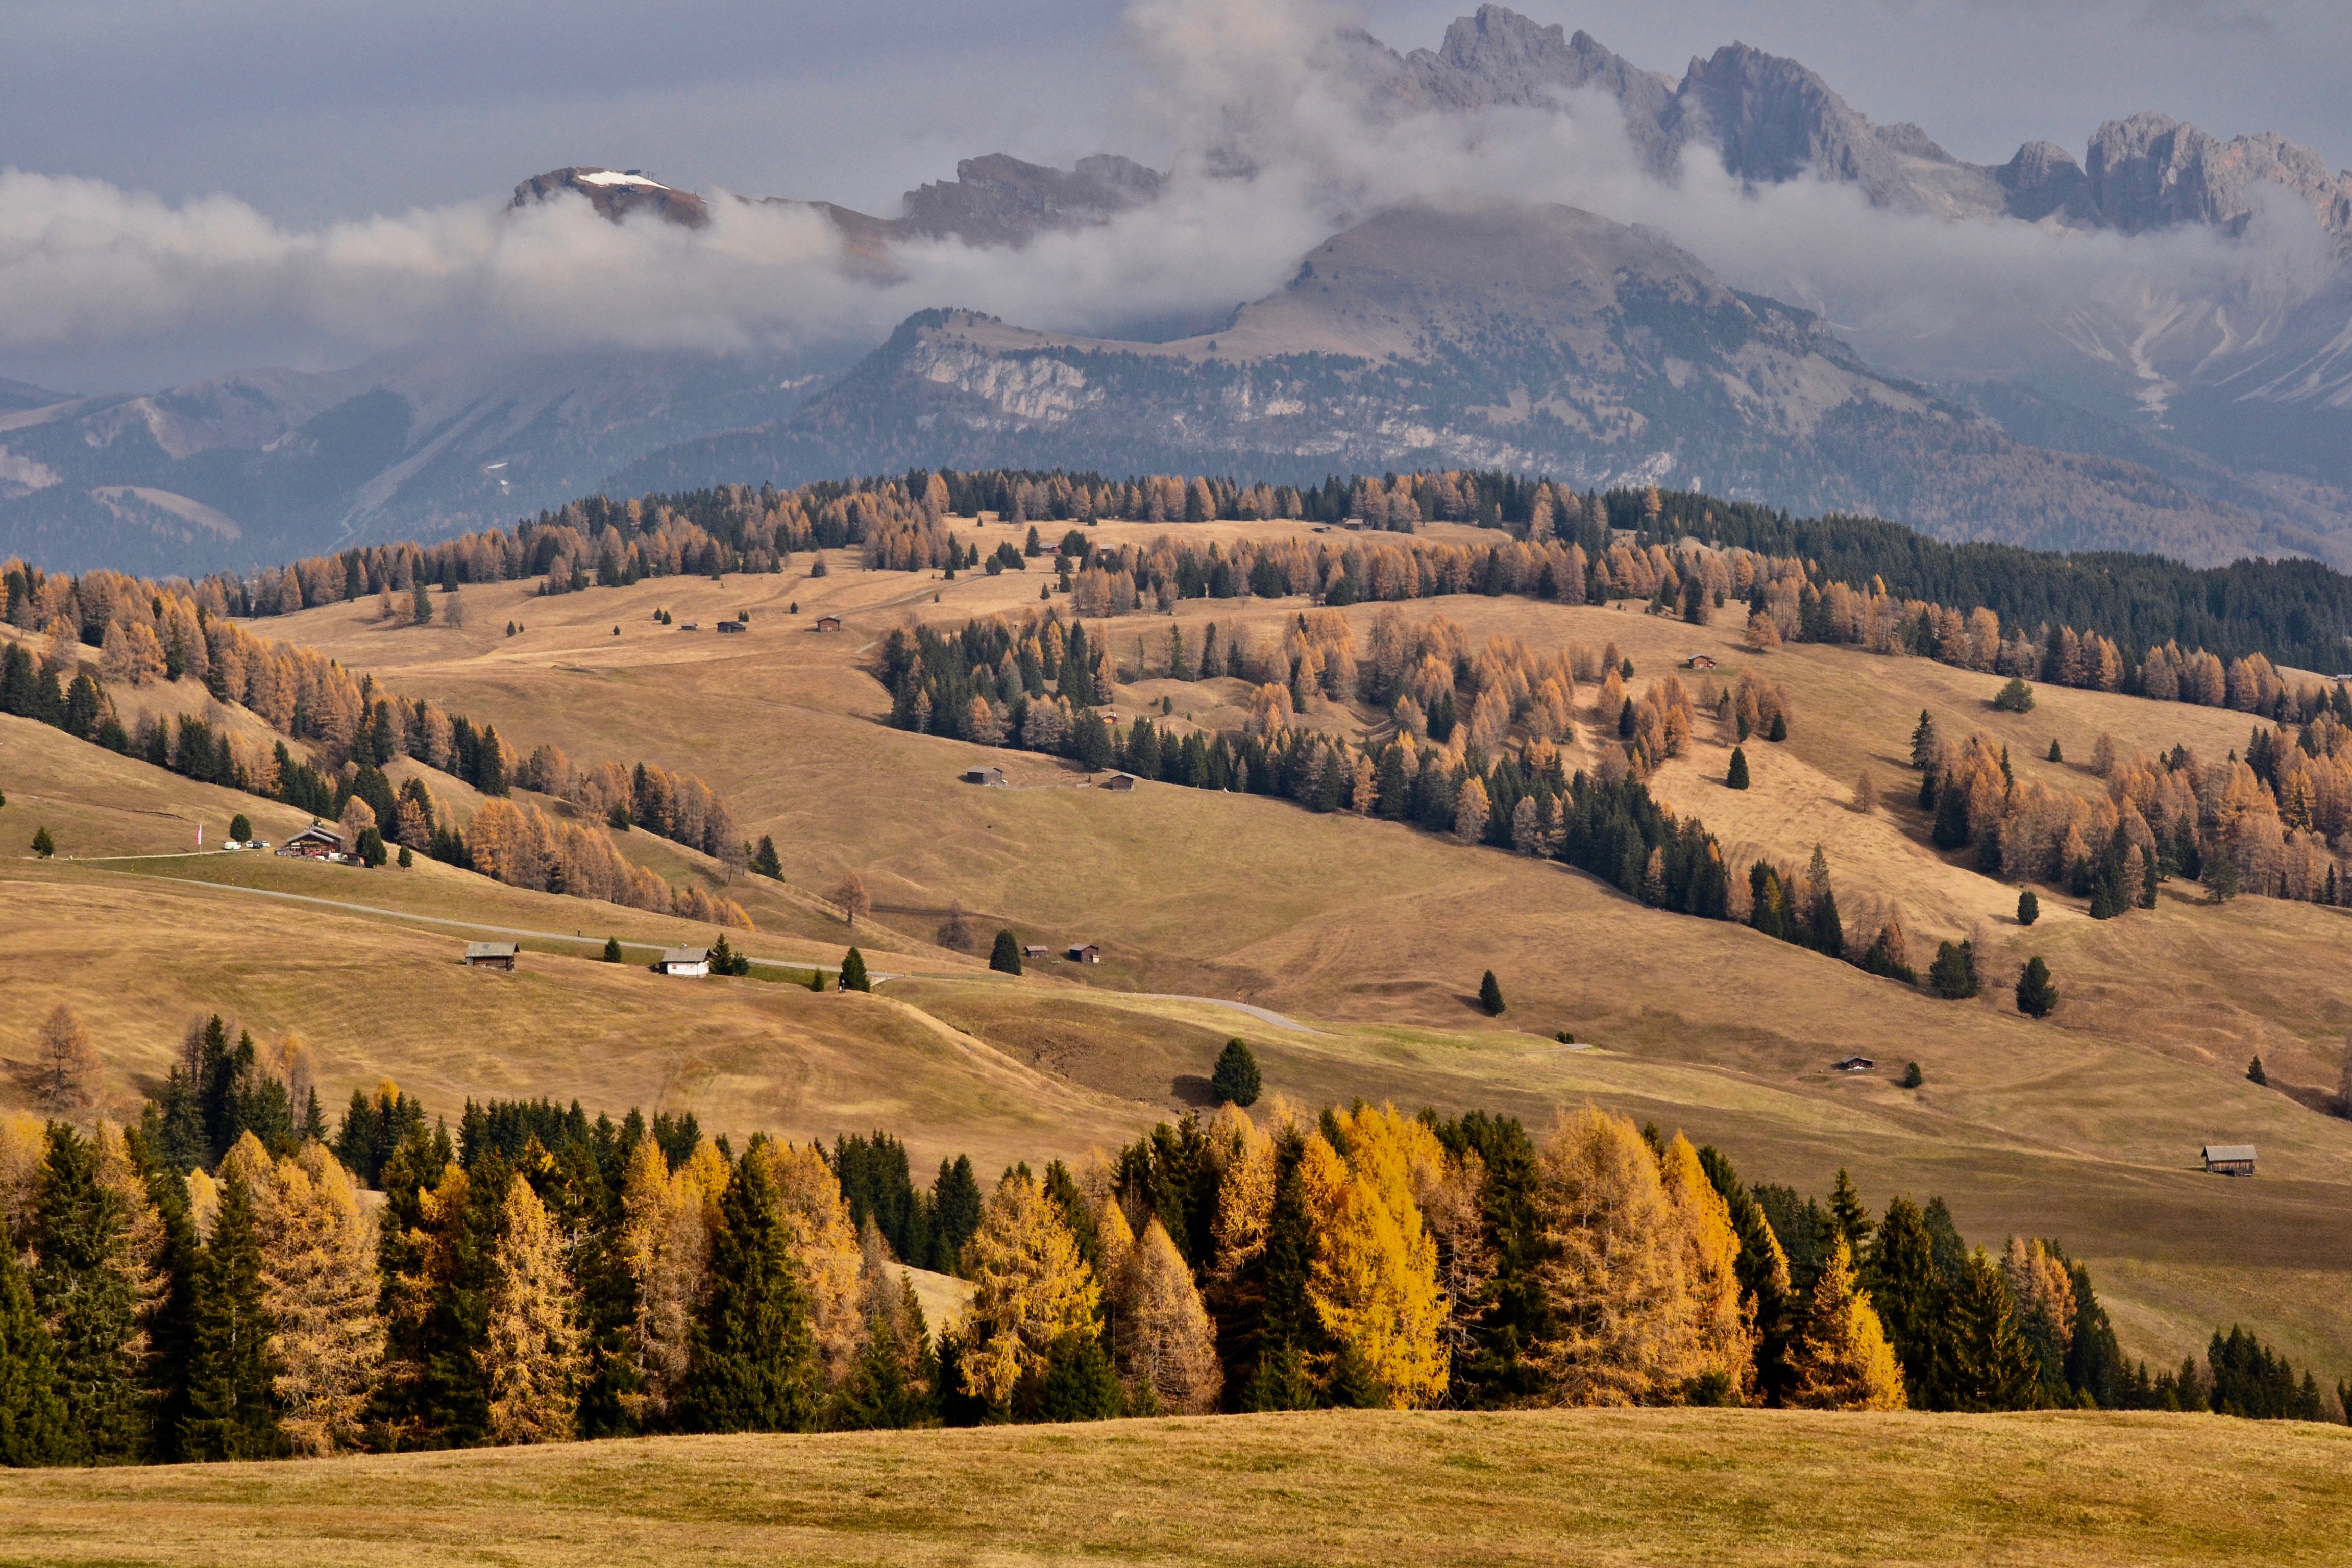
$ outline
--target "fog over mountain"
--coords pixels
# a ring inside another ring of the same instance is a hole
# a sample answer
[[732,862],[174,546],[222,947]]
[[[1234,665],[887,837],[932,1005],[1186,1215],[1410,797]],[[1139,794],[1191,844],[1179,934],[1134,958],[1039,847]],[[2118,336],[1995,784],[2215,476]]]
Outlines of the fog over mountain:
[[1798,508],[1872,510],[1947,535],[2152,549],[2201,562],[2253,552],[2352,557],[2352,177],[2275,135],[2221,139],[2144,111],[1980,165],[1950,155],[1919,125],[1874,123],[1803,64],[1730,43],[1671,76],[1496,5],[1454,22],[1435,47],[1400,51],[1313,8],[1143,0],[1127,16],[1172,159],[1158,169],[1109,150],[1062,170],[992,152],[875,214],[831,203],[814,170],[788,195],[681,190],[634,170],[557,168],[479,202],[303,229],[225,197],[173,205],[95,181],[0,173],[0,350],[98,344],[247,324],[341,346],[347,371],[240,370],[160,393],[59,393],[0,382],[0,546],[59,564],[239,565],[361,539],[486,526],[583,491],[1017,460],[1132,470],[1189,466],[1270,478],[1431,463],[1537,468],[1583,483],[1689,483]]

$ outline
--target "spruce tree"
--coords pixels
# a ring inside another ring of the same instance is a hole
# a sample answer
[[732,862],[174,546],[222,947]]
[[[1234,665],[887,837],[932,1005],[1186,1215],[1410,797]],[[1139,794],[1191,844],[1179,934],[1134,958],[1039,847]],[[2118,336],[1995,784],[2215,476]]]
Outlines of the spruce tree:
[[1213,1070],[1210,1081],[1212,1089],[1222,1101],[1244,1108],[1255,1103],[1263,1089],[1260,1070],[1249,1047],[1237,1037],[1227,1041]]
[[186,1415],[180,1442],[185,1458],[212,1461],[274,1458],[283,1447],[272,1400],[273,1367],[268,1347],[271,1327],[264,1307],[262,1260],[252,1190],[239,1161],[226,1162],[211,1239],[205,1244],[196,1273]]
[[1506,1004],[1494,973],[1490,969],[1483,973],[1478,992],[1478,1005],[1490,1016],[1497,1016],[1506,1011]]
[[1743,748],[1736,746],[1731,757],[1727,777],[1727,787],[1736,790],[1748,790],[1750,786],[1749,770]]
[[56,1384],[56,1368],[50,1332],[35,1306],[32,1290],[20,1268],[17,1251],[8,1231],[5,1214],[0,1214],[0,1467],[23,1468],[58,1462],[66,1448],[67,1406]]
[[2031,927],[2038,921],[2039,911],[2038,897],[2031,888],[2021,890],[2018,900],[2017,918],[2021,926]]
[[1949,1408],[1937,1381],[1937,1370],[1948,1363],[1948,1293],[1934,1257],[1934,1242],[1919,1207],[1906,1196],[1893,1199],[1873,1241],[1860,1276],[1903,1370],[1908,1403],[1916,1409]]
[[960,1274],[962,1246],[979,1227],[984,1200],[969,1156],[959,1154],[951,1163],[943,1157],[931,1191],[929,1205],[930,1231],[928,1267],[933,1272]]
[[2058,1005],[2059,996],[2047,966],[2042,956],[2033,955],[2021,972],[2016,989],[2016,1004],[2021,1013],[2035,1018],[2044,1017]]
[[1998,1268],[1980,1247],[1970,1255],[1950,1295],[1947,1317],[1948,1363],[1941,1371],[1948,1408],[1962,1411],[1996,1411],[2029,1408],[2033,1405],[2038,1379],[2034,1354],[2015,1323],[2011,1295]]
[[793,1226],[769,1173],[768,1162],[749,1152],[736,1165],[721,1205],[722,1224],[713,1238],[709,1300],[695,1327],[695,1363],[684,1394],[688,1424],[699,1431],[807,1431],[816,1415],[818,1368],[809,1300],[794,1256]]
[[847,950],[839,971],[838,989],[844,992],[851,991],[870,993],[871,985],[862,956],[858,949],[854,946]]
[[141,1326],[128,1272],[129,1217],[121,1198],[102,1178],[99,1148],[64,1123],[51,1123],[36,1212],[33,1294],[37,1310],[51,1329],[56,1386],[66,1405],[66,1428],[59,1460],[72,1464],[138,1462],[148,1456],[151,1433],[138,1348]]
[[1836,1173],[1828,1209],[1832,1225],[1855,1252],[1860,1254],[1874,1228],[1874,1223],[1863,1205],[1846,1170],[1841,1167]]
[[1937,996],[1947,999],[1963,999],[1976,995],[1978,990],[1969,942],[1942,941],[1929,973],[1930,986]]
[[995,935],[988,965],[992,971],[1019,976],[1024,973],[1022,953],[1016,936],[1010,929],[1002,929]]
[[239,813],[234,816],[228,828],[229,837],[232,840],[242,842],[253,837],[249,821],[244,813]]
[[613,963],[623,963],[623,950],[616,937],[608,937],[604,947],[602,957],[604,962]]
[[2046,760],[2053,763],[2063,763],[2063,751],[2059,742],[2054,736],[2051,742]]
[[1767,738],[1768,742],[1781,742],[1788,739],[1789,730],[1784,711],[1776,710],[1773,714]]
[[1938,733],[1928,710],[1923,710],[1912,734],[1910,753],[1913,766],[1924,773],[1930,773],[1940,744]]
[[46,859],[53,857],[55,852],[55,840],[45,825],[37,827],[30,845],[32,852],[36,857]]
[[771,835],[762,835],[754,853],[751,858],[750,868],[754,873],[781,881],[782,875],[780,858]]

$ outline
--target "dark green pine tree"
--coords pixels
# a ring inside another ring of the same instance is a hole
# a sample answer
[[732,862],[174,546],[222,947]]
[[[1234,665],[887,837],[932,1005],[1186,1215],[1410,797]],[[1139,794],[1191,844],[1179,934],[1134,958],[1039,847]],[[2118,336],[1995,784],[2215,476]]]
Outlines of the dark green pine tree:
[[1948,1293],[1934,1255],[1934,1242],[1919,1207],[1906,1197],[1892,1201],[1862,1266],[1862,1279],[1904,1373],[1908,1399],[1913,1409],[1950,1409],[1949,1396],[1937,1382],[1939,1372],[1950,1364]]
[[1773,714],[1767,738],[1768,742],[1781,742],[1788,739],[1789,730],[1784,711],[1776,710]]
[[1478,1005],[1489,1016],[1499,1016],[1506,1009],[1506,1004],[1494,973],[1489,969],[1483,973],[1478,992]]
[[615,963],[623,962],[623,950],[616,937],[608,937],[603,951],[603,962]]
[[1211,1089],[1222,1101],[1244,1108],[1254,1103],[1262,1092],[1262,1078],[1253,1052],[1242,1039],[1234,1037],[1228,1040],[1216,1062],[1210,1079]]
[[839,970],[838,989],[844,992],[871,992],[871,985],[862,955],[857,948],[854,946],[847,950]]
[[685,1394],[688,1424],[697,1431],[805,1431],[814,1424],[819,1380],[808,1298],[793,1258],[791,1231],[779,1195],[755,1145],[736,1166],[721,1205],[723,1224],[713,1241],[709,1297],[696,1326],[694,1364]]
[[989,965],[992,971],[1018,976],[1024,973],[1023,960],[1018,939],[1010,929],[1001,929],[996,934],[992,944]]
[[164,1120],[152,1101],[126,1142],[164,1231],[158,1261],[164,1278],[164,1290],[149,1315],[149,1380],[154,1402],[153,1456],[163,1462],[176,1462],[185,1458],[180,1438],[187,1413],[187,1379],[194,1337],[194,1297],[201,1249],[184,1172],[168,1155]]
[[1856,1257],[1861,1256],[1875,1225],[1863,1205],[1846,1170],[1842,1167],[1837,1172],[1828,1207],[1831,1222]]
[[2053,738],[2050,745],[2046,760],[2053,763],[2063,763],[2063,751],[2059,741]]
[[2021,1013],[2035,1018],[2044,1017],[2058,1005],[2059,997],[2047,965],[2041,956],[2033,955],[2021,972],[2016,989],[2016,1004]]
[[1284,1132],[1277,1154],[1277,1174],[1262,1265],[1263,1306],[1257,1329],[1255,1363],[1241,1400],[1244,1409],[1260,1411],[1308,1409],[1319,1403],[1307,1357],[1321,1345],[1321,1326],[1307,1295],[1307,1283],[1314,1252],[1313,1226],[1297,1166],[1307,1146],[1303,1134],[1292,1129]]
[[1948,775],[1937,790],[1935,804],[1936,814],[1931,832],[1931,840],[1937,849],[1951,849],[1968,845],[1971,841],[1967,793],[1956,787],[1953,780]]
[[984,1201],[969,1156],[959,1154],[951,1163],[943,1157],[934,1183],[929,1204],[930,1226],[929,1268],[935,1272],[952,1274],[960,1273],[961,1247],[978,1230]]
[[750,860],[750,868],[755,873],[781,881],[782,875],[780,858],[772,836],[762,835]]
[[123,1263],[128,1248],[128,1218],[121,1199],[101,1179],[97,1149],[68,1125],[52,1123],[36,1215],[35,1245],[39,1262],[32,1281],[36,1308],[51,1327],[56,1384],[66,1403],[67,1425],[60,1461],[84,1465],[142,1461],[150,1455],[150,1405],[135,1349],[141,1326]]
[[2032,1408],[2038,1381],[2034,1354],[2015,1324],[2010,1293],[1995,1263],[1979,1248],[1969,1256],[1950,1295],[1948,1311],[1948,1360],[1937,1373],[1949,1409],[1963,1411],[1996,1411]]
[[[1038,1413],[1047,1422],[1070,1422],[1114,1419],[1129,1413],[1123,1391],[1098,1332],[1080,1332],[1066,1335],[1050,1351]],[[1150,1385],[1144,1384],[1147,1399]]]
[[1930,986],[1937,996],[1947,999],[1963,999],[1976,995],[1978,990],[1969,942],[1944,941],[1939,943],[1938,952],[1929,972]]
[[1809,912],[1807,933],[1810,943],[1816,951],[1832,957],[1842,957],[1845,950],[1842,921],[1832,889],[1825,882],[1820,886]]
[[2018,900],[2017,918],[2021,926],[2031,927],[2038,921],[2039,911],[2038,897],[2031,888],[2021,890]]
[[936,1416],[936,1402],[929,1392],[937,1386],[938,1361],[927,1334],[920,1305],[909,1279],[901,1276],[897,1312],[876,1311],[868,1317],[868,1335],[854,1363],[840,1400],[841,1425],[858,1429],[900,1429],[922,1426]]
[[1748,765],[1743,748],[1735,746],[1730,761],[1727,777],[1727,787],[1736,790],[1747,790],[1751,786]]
[[1923,709],[1911,737],[1911,764],[1924,773],[1930,773],[1940,743],[1937,731],[1928,711]]
[[192,1342],[187,1381],[188,1415],[182,1427],[181,1447],[185,1458],[203,1460],[240,1460],[273,1458],[283,1447],[272,1403],[273,1367],[268,1343],[270,1327],[264,1306],[260,1248],[250,1185],[233,1163],[226,1170],[211,1239],[205,1244],[196,1275]]
[[0,1467],[25,1468],[58,1462],[66,1449],[67,1406],[56,1384],[56,1367],[50,1334],[35,1305],[32,1290],[22,1271],[4,1214],[0,1214]]

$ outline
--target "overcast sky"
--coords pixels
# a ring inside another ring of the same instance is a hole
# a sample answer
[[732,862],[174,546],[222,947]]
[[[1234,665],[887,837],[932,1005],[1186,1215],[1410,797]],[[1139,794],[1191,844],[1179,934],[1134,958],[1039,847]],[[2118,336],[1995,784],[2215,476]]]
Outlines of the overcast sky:
[[[280,222],[309,224],[480,197],[544,168],[576,163],[646,168],[678,184],[825,197],[887,213],[913,183],[950,176],[956,157],[997,149],[1046,162],[1106,149],[1160,158],[1161,130],[1134,118],[1126,90],[1133,71],[1118,5],[1073,0],[575,0],[561,7],[487,0],[8,0],[0,8],[0,164],[41,174],[87,175],[169,199],[228,193]],[[2352,6],[2342,0],[1809,0],[1803,5],[1721,0],[1527,0],[1536,20],[1584,28],[1638,64],[1678,77],[1689,57],[1735,40],[1802,59],[1874,120],[1916,120],[1959,157],[1998,163],[2025,139],[2048,138],[2077,152],[2100,121],[2159,108],[2223,136],[2272,129],[2315,148],[2336,169],[2352,164]],[[1433,45],[1466,4],[1383,1],[1344,8],[1398,49]]]

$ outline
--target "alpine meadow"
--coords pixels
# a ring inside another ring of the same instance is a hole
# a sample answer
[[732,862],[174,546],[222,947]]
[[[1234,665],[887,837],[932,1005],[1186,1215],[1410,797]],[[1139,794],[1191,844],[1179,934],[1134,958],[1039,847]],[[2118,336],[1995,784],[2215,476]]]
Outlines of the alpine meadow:
[[[2352,33],[2308,16],[2235,33],[2154,6],[2102,47],[2063,21],[2012,100],[1964,90],[2029,19],[1958,6],[1749,18],[1764,47],[1725,46],[1614,0],[1590,19],[1689,70],[1652,72],[1572,27],[1488,5],[1406,53],[1368,32],[1412,17],[1164,0],[1048,30],[1018,10],[628,14],[633,72],[501,5],[419,43],[376,1],[266,42],[235,6],[142,20],[103,0],[116,59],[61,15],[0,20],[9,52],[185,112],[179,147],[39,90],[0,114],[56,172],[1,174],[0,544],[0,1559],[30,1563],[1845,1563],[2076,1564],[2338,1561],[2352,1505],[2352,498],[2343,360],[2352,237],[2340,94],[2238,102],[2221,76],[2294,54],[2352,68]],[[303,144],[270,149],[163,68],[270,50],[289,79],[222,68]],[[1832,58],[1874,104],[1914,95],[1985,163],[1864,114],[1783,48]],[[990,153],[889,204],[950,124],[1068,164]],[[555,156],[663,157],[669,174],[570,163],[491,200],[476,168]],[[1067,80],[1052,121],[986,69],[998,58]],[[845,105],[936,102],[845,132]],[[2163,93],[2229,135],[2138,112]],[[1888,63],[1948,52],[1948,83]]]

